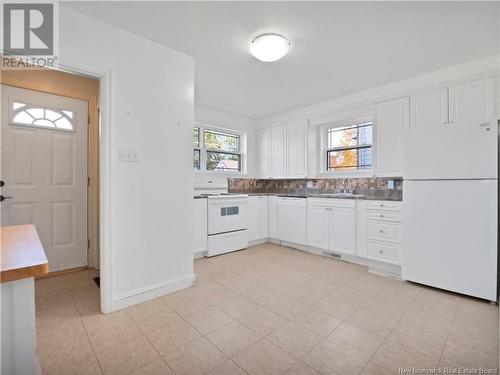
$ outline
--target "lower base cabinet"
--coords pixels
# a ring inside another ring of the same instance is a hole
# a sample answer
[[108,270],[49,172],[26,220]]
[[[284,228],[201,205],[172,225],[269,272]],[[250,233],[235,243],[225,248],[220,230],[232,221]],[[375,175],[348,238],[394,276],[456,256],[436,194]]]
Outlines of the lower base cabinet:
[[402,202],[388,201],[360,201],[358,206],[357,237],[358,242],[356,252],[357,256],[393,264],[400,264],[401,233],[402,215]]
[[207,219],[208,214],[207,199],[201,198],[203,199],[193,199],[193,243],[192,245],[193,253],[205,252],[207,249],[208,234]]
[[308,246],[320,249],[329,250],[329,219],[330,215],[329,206],[314,203],[310,200],[308,204],[307,214],[308,216],[307,244]]
[[355,200],[310,198],[308,200],[307,214],[308,218],[307,241],[308,246],[346,254],[355,254],[355,229],[356,225],[355,220]]
[[279,197],[275,196],[268,196],[268,224],[269,238],[273,239],[278,240],[278,201]]
[[248,225],[249,241],[255,241],[265,239],[269,237],[268,220],[268,196],[250,196],[248,202]]

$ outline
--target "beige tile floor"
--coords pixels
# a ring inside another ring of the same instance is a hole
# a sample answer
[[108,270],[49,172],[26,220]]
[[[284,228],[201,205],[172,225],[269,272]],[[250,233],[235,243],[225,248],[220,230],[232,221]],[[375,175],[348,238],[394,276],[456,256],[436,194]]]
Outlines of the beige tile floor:
[[285,374],[289,375],[330,374],[397,374],[399,368],[472,367],[496,368],[498,364],[498,307],[485,302],[371,274],[363,267],[271,244],[263,244],[243,251],[195,261],[196,282],[191,288],[108,315],[99,314],[99,291],[92,279],[96,271],[88,271],[36,281],[37,331],[39,361],[44,374],[167,374],[188,375]]

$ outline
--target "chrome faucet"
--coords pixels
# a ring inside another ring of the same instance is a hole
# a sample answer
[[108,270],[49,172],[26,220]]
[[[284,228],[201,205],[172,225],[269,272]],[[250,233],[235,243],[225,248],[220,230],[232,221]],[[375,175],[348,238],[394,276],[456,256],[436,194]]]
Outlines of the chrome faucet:
[[348,179],[344,179],[342,183],[343,187],[337,191],[340,194],[352,194],[353,192],[352,190],[348,189],[347,190]]

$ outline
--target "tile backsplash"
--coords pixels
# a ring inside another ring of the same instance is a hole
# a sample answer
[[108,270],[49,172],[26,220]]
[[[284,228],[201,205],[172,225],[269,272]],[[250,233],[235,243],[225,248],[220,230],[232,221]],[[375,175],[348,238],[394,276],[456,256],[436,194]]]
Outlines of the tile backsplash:
[[356,194],[361,194],[376,198],[387,199],[402,200],[402,193],[403,179],[400,177],[376,177],[372,178],[342,178],[308,179],[278,179],[280,180],[267,179],[228,178],[228,188],[229,192],[249,193],[304,194],[336,193],[341,189],[347,189],[351,190]]

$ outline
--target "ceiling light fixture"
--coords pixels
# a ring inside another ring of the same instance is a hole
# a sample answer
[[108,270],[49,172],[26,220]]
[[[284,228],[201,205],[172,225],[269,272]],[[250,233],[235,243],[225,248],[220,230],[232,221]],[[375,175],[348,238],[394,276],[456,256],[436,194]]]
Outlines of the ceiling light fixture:
[[269,33],[260,35],[253,39],[250,44],[250,53],[256,58],[261,61],[266,62],[272,62],[276,61],[280,59],[287,54],[290,48],[291,44],[288,39],[279,34]]

